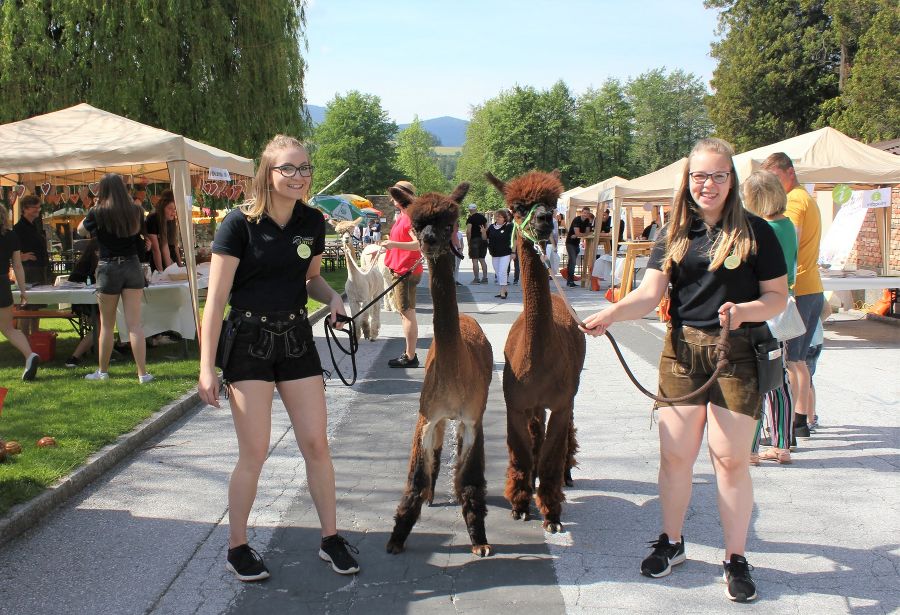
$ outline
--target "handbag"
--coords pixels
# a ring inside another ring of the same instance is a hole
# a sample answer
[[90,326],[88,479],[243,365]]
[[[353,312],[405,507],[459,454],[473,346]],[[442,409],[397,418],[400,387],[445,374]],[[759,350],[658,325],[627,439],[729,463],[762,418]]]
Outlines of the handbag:
[[793,296],[788,296],[787,304],[785,310],[781,313],[766,321],[767,325],[774,337],[781,341],[787,341],[800,336],[806,333],[806,326],[800,314]]
[[759,393],[763,395],[782,386],[784,369],[782,343],[774,337],[770,328],[766,323],[749,329],[749,337],[755,353],[757,365],[758,388]]

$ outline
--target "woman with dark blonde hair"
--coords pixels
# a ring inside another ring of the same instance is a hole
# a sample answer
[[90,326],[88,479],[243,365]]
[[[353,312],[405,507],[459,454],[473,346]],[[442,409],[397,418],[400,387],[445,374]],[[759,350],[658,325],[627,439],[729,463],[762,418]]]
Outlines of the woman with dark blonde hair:
[[787,294],[786,267],[779,243],[772,229],[763,220],[746,212],[741,205],[731,146],[720,139],[703,139],[695,145],[685,166],[681,186],[675,198],[671,221],[659,232],[642,285],[619,302],[585,319],[585,333],[600,336],[615,322],[640,318],[655,308],[671,283],[671,319],[659,365],[659,395],[671,398],[692,393],[706,381],[714,370],[714,348],[722,326],[730,319],[730,365],[706,392],[695,396],[690,402],[659,407],[660,468],[658,477],[663,531],[652,545],[653,551],[641,564],[641,574],[655,578],[665,576],[686,559],[682,529],[691,494],[693,468],[705,431],[717,482],[719,512],[725,540],[724,574],[729,599],[742,602],[755,599],[757,594],[744,551],[753,505],[753,489],[749,471],[750,447],[761,410],[755,355],[746,326],[761,323],[785,309]]
[[[340,574],[355,574],[360,568],[348,550],[357,551],[337,532],[335,481],[327,436],[327,413],[321,365],[305,307],[309,296],[330,307],[332,324],[340,326],[335,317],[345,314],[343,300],[320,275],[326,225],[323,213],[306,205],[313,173],[305,147],[294,138],[278,135],[263,148],[255,183],[255,197],[227,215],[217,231],[213,244],[208,293],[203,319],[198,390],[202,401],[219,408],[219,381],[215,367],[222,368],[238,443],[238,458],[229,483],[229,541],[226,568],[242,581],[258,581],[270,575],[260,555],[248,545],[247,526],[261,471],[270,447],[272,401],[276,388],[287,410],[306,468],[308,486],[323,532],[318,556]],[[229,296],[231,308],[224,323],[222,319]]]
[[13,299],[9,277],[6,273],[12,267],[20,293],[20,304],[27,304],[26,278],[22,262],[20,246],[17,235],[9,227],[9,214],[5,207],[0,204],[0,271],[5,272],[0,277],[0,331],[23,355],[26,359],[25,369],[22,376],[22,381],[30,381],[34,380],[40,361],[39,355],[32,351],[28,339],[24,333],[13,326],[13,318],[12,313]]
[[171,189],[166,189],[161,193],[152,213],[146,217],[146,230],[150,245],[150,264],[153,271],[162,271],[174,263],[181,267],[181,260],[179,256],[176,207],[173,193]]
[[[791,295],[794,284],[797,265],[798,241],[796,230],[791,220],[784,215],[787,203],[787,196],[777,176],[770,172],[761,170],[751,174],[742,185],[743,201],[747,210],[766,220],[774,232],[782,248],[787,269],[787,283]],[[763,404],[763,413],[768,423],[771,447],[759,454],[762,419],[758,422],[757,430],[751,449],[751,463],[758,465],[761,460],[775,461],[781,464],[791,464],[790,446],[793,436],[793,403],[789,382],[784,378],[782,385],[766,394]]]
[[104,381],[109,379],[108,369],[113,347],[117,308],[120,296],[123,304],[131,348],[137,369],[138,379],[141,384],[153,381],[153,376],[146,371],[146,346],[141,317],[141,310],[145,281],[138,255],[146,249],[143,234],[143,210],[133,202],[121,177],[112,173],[104,176],[100,181],[97,202],[78,227],[78,232],[83,236],[95,236],[99,245],[99,259],[97,269],[97,300],[100,312],[99,359],[98,370],[84,377],[88,380]]

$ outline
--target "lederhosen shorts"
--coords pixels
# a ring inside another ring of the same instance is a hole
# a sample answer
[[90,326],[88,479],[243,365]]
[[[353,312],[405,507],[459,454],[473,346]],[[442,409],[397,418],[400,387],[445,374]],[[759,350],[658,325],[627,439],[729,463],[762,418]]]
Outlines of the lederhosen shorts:
[[[659,395],[666,397],[676,397],[688,394],[703,385],[715,370],[716,358],[715,347],[720,331],[720,327],[696,328],[684,325],[677,327],[669,325],[659,365]],[[730,347],[729,364],[720,374],[717,380],[703,393],[677,405],[704,405],[710,403],[756,419],[760,418],[763,397],[758,390],[758,382],[756,356],[746,327],[729,332]],[[657,402],[659,407],[676,405]]]
[[277,312],[258,312],[233,308],[223,323],[216,354],[216,365],[222,369],[224,381],[231,383],[246,380],[257,380],[269,382],[280,382],[322,375],[323,371],[313,336],[312,328],[305,310]]

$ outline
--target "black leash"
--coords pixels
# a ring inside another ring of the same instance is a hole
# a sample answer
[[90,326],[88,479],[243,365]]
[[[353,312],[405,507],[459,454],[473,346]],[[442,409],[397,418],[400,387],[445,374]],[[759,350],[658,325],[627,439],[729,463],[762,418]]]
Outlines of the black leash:
[[[363,314],[370,308],[377,303],[395,287],[411,275],[414,270],[426,259],[423,255],[418,261],[412,265],[408,271],[397,278],[392,284],[355,314],[351,317],[339,314],[336,315],[336,321],[350,324],[347,328],[338,329],[346,332],[349,337],[349,348],[345,348],[338,339],[329,317],[324,318],[324,324],[326,335],[326,340],[334,369],[342,382],[347,386],[352,386],[357,378],[357,369],[355,357],[358,347],[358,339],[355,319]],[[332,347],[332,339],[342,353],[351,357],[352,371],[352,379],[348,382],[340,370],[335,359]]]

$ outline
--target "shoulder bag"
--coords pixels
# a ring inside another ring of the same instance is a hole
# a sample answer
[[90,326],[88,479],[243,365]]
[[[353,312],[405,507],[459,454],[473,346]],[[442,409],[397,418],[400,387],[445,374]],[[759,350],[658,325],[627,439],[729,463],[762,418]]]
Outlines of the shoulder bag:
[[806,327],[797,307],[796,302],[793,296],[788,296],[787,304],[785,310],[781,313],[766,321],[767,325],[774,337],[781,341],[787,341],[800,336],[806,333]]

